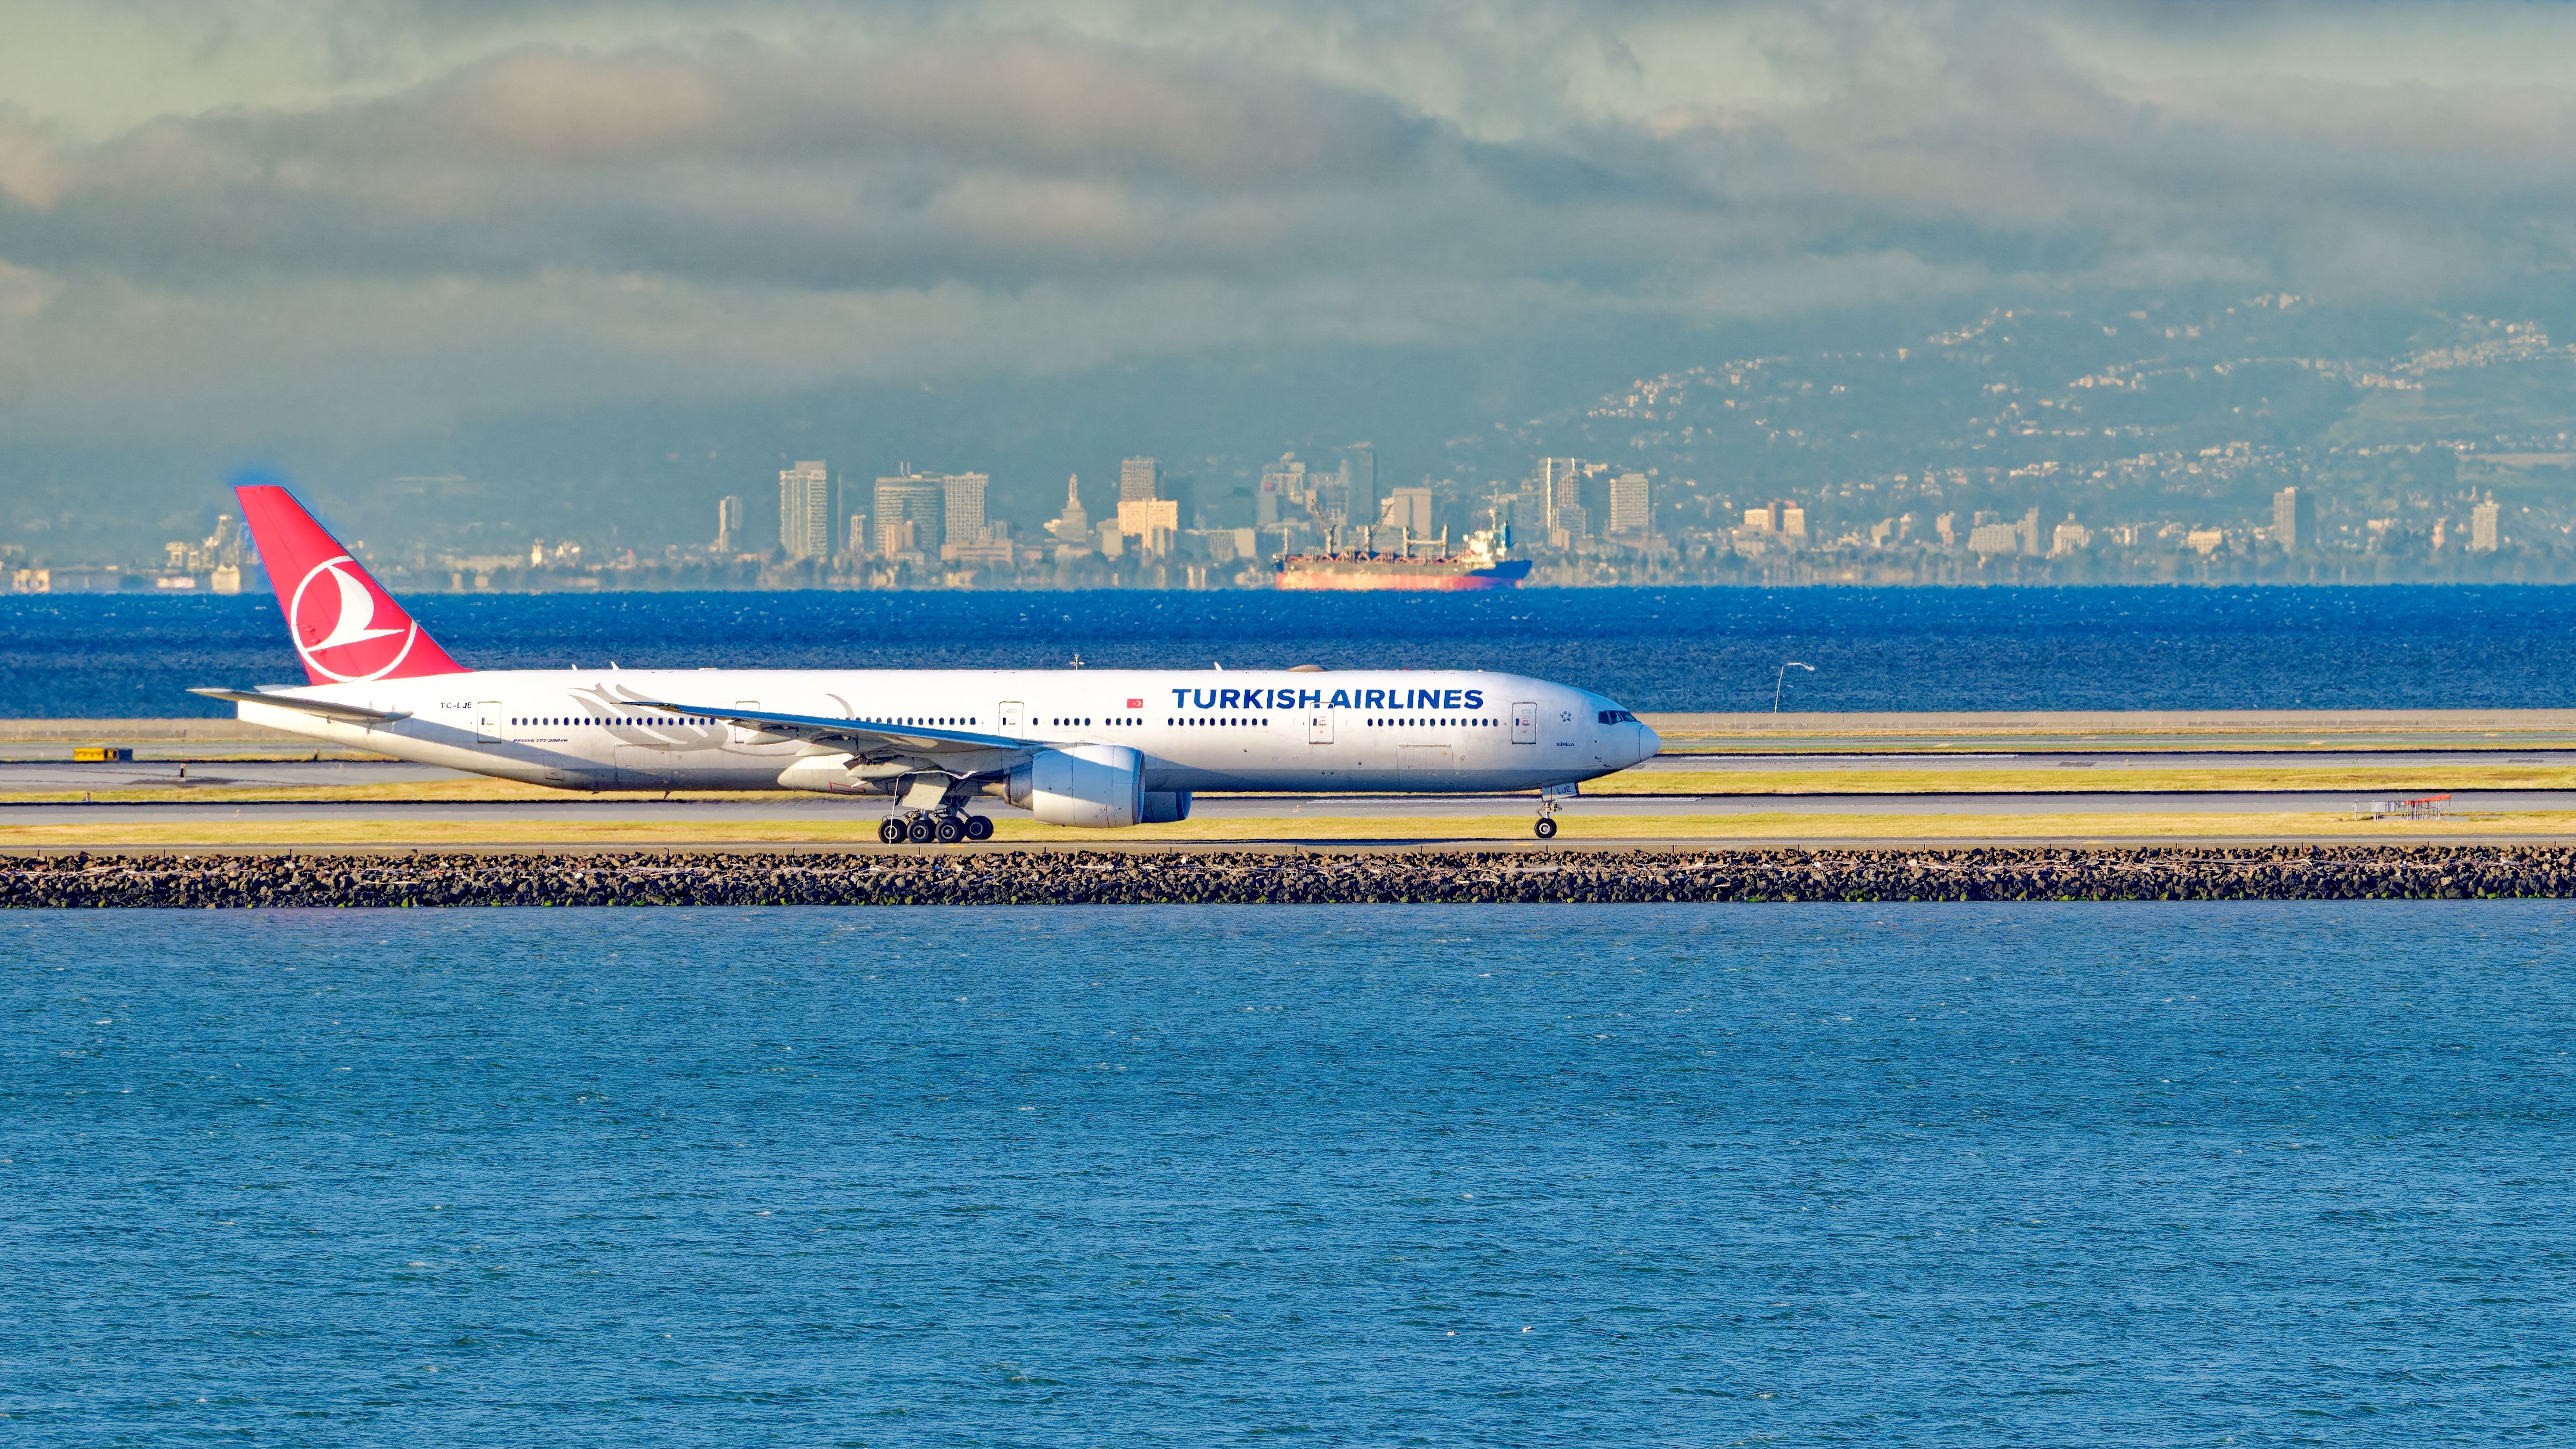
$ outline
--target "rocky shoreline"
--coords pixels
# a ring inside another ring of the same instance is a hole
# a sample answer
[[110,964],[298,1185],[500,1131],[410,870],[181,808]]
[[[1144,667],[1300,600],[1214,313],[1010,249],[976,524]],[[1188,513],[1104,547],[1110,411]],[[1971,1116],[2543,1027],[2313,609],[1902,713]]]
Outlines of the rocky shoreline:
[[0,855],[0,908],[204,908],[412,906],[608,906],[1841,901],[2300,900],[2576,897],[2576,846],[2397,846],[1758,850],[1195,851],[727,852],[72,853]]

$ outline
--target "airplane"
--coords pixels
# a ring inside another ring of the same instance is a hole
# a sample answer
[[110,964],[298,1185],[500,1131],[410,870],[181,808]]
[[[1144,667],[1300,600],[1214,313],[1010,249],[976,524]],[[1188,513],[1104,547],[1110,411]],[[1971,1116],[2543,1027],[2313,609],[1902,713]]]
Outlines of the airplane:
[[1659,738],[1632,713],[1598,693],[1509,674],[1450,670],[950,670],[595,669],[474,671],[455,661],[282,485],[246,482],[234,490],[309,679],[308,685],[191,691],[235,704],[240,720],[421,763],[572,791],[791,790],[887,799],[879,838],[889,844],[989,840],[994,824],[966,807],[980,796],[1002,800],[1053,826],[1114,828],[1187,819],[1195,792],[1539,793],[1535,835],[1553,838],[1557,811],[1582,783],[1656,755]]

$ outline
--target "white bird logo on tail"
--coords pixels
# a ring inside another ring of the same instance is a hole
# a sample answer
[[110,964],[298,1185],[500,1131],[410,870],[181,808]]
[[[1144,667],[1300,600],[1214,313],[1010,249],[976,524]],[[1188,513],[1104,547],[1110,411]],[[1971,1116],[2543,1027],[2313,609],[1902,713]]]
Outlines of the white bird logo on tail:
[[[298,585],[290,607],[290,630],[298,651],[310,667],[333,680],[352,681],[378,678],[398,666],[410,651],[412,640],[407,637],[401,649],[376,670],[345,674],[324,664],[316,655],[367,641],[405,633],[417,634],[416,625],[375,628],[376,601],[363,582],[339,566],[355,562],[343,553],[314,567]],[[303,618],[304,604],[317,578],[327,574],[336,586],[337,612],[329,631],[322,639],[307,641]]]

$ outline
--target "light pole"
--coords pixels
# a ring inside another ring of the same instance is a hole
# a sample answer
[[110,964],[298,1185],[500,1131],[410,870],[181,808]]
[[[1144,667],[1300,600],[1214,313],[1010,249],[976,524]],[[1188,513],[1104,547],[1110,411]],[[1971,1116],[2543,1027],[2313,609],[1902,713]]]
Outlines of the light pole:
[[1814,666],[1798,661],[1787,661],[1781,665],[1775,680],[1774,714],[1780,713],[1782,689],[1785,681],[1785,670],[1790,667],[1796,667],[1811,673],[1816,672]]

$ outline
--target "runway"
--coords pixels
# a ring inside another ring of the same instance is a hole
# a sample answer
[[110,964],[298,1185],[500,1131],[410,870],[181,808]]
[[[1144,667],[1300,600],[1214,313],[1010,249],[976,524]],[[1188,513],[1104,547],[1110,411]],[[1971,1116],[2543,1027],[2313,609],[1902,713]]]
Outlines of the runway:
[[[1669,753],[1593,783],[1558,813],[1561,843],[1709,841],[1742,844],[1924,841],[2576,839],[2576,714],[2482,715],[1667,717]],[[73,763],[65,739],[113,740],[117,722],[63,722],[0,763],[0,846],[113,846],[722,844],[872,846],[886,800],[801,794],[566,794],[418,764],[367,758],[289,758],[272,746],[212,737],[202,721],[135,762]],[[1190,821],[1115,832],[1058,831],[996,801],[977,801],[1004,840],[1169,847],[1198,842],[1532,843],[1538,802],[1529,795],[1198,796]],[[2408,816],[2388,803],[2442,797]]]
[[[793,793],[674,797],[548,793],[421,765],[325,761],[191,767],[184,779],[167,764],[83,765],[55,762],[0,765],[0,847],[529,844],[872,844],[886,800]],[[2366,790],[1942,789],[2004,766],[2020,773],[2053,768],[2044,757],[1932,757],[1904,772],[1925,788],[1887,789],[1888,758],[1798,762],[1874,788],[1776,793],[1760,760],[1663,759],[1614,779],[1627,793],[1592,793],[1567,802],[1557,817],[1565,843],[1713,841],[1765,844],[1918,840],[2026,842],[2133,838],[2379,840],[2398,838],[2576,838],[2576,788],[2452,790],[2431,819],[2372,818],[2371,803],[2407,798],[2406,787]],[[1117,832],[1059,831],[997,801],[975,802],[1013,843],[1364,842],[1417,845],[1530,840],[1538,805],[1530,795],[1199,796],[1190,821]],[[1714,774],[1745,790],[1657,790]],[[2282,769],[2279,756],[2244,761],[2249,786]],[[2391,759],[2386,778],[2402,782],[2414,765]],[[453,789],[503,798],[436,798]],[[2572,760],[2534,756],[2553,770]]]
[[[2141,772],[2160,778],[2181,771],[2227,777],[2221,791],[2277,789],[2272,781],[2312,769],[2374,778],[2373,790],[2408,788],[2408,781],[2481,772],[2569,771],[2568,789],[2576,789],[2576,750],[2529,750],[2468,759],[2450,750],[2197,752],[2184,761],[2156,752],[1794,753],[1664,754],[1585,788],[1591,794],[1668,794],[1693,796],[1938,793],[1955,784],[1963,794],[2003,772],[2055,771],[2044,788],[2002,793],[2134,793],[2128,784],[2087,791],[2096,781],[2127,780]],[[402,760],[142,760],[112,763],[30,760],[0,762],[0,802],[14,796],[153,791],[181,794],[230,790],[384,790],[398,786],[448,787],[483,781],[486,777]],[[541,792],[543,800],[600,802],[624,797]],[[1837,784],[1833,777],[1872,777],[1865,783]],[[1810,788],[1804,778],[1822,774],[1828,781]],[[782,793],[776,801],[789,805],[798,797]]]

